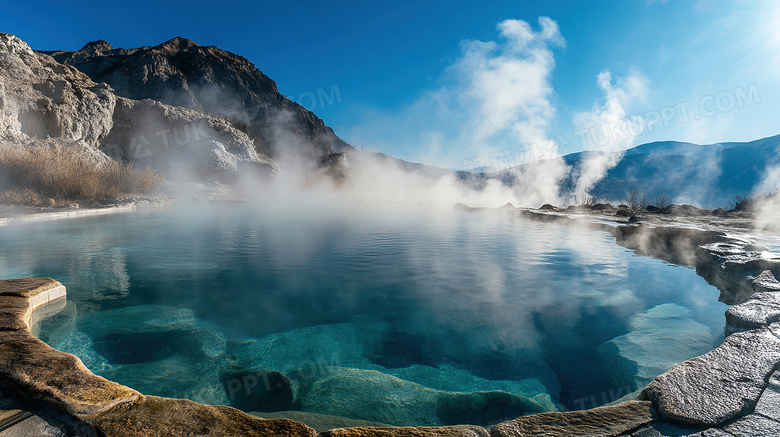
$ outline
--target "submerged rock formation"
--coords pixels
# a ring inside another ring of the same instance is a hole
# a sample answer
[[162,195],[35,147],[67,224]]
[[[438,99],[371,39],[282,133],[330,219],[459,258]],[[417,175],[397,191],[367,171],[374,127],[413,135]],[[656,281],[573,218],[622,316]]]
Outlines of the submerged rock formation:
[[90,433],[116,437],[144,435],[148,436],[191,435],[214,436],[266,436],[275,435],[315,437],[317,432],[300,423],[285,419],[259,419],[227,406],[209,406],[186,400],[145,396],[132,389],[92,374],[77,357],[50,347],[30,334],[33,310],[65,297],[65,289],[59,282],[46,278],[28,278],[20,280],[0,280],[0,320],[15,322],[0,326],[0,386],[26,399],[38,401],[66,413],[92,427]]
[[438,425],[473,424],[481,425],[498,422],[523,415],[547,411],[547,407],[529,398],[499,391],[464,393],[454,393],[435,390],[376,371],[344,368],[331,368],[329,374],[292,382],[297,387],[296,406],[303,411],[314,411],[333,415],[393,424]]
[[613,339],[601,345],[597,349],[603,370],[613,387],[628,387],[628,391],[635,391],[648,385],[654,378],[670,369],[674,365],[709,351],[713,348],[714,339],[707,327],[691,319],[689,309],[673,304],[663,304],[635,316],[629,322],[629,333]]

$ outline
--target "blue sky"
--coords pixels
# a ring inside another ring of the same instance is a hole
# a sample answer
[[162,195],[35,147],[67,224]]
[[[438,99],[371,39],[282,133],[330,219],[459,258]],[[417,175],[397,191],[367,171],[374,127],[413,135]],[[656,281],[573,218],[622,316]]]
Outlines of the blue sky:
[[103,39],[120,48],[154,45],[179,35],[204,45],[214,45],[246,57],[277,82],[281,92],[313,110],[350,143],[406,159],[456,168],[515,163],[583,150],[617,150],[656,140],[677,140],[701,143],[751,140],[780,133],[780,1],[605,0],[601,1],[521,1],[313,2],[275,1],[218,3],[201,1],[179,2],[54,2],[32,0],[1,5],[0,31],[16,34],[36,49],[80,49],[87,41]]

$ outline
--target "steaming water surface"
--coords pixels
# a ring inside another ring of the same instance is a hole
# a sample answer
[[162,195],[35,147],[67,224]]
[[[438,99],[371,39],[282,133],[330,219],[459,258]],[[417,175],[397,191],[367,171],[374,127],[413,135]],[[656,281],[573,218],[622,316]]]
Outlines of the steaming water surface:
[[[500,416],[448,417],[442,411],[442,393],[500,391],[531,400],[543,408],[588,408],[614,399],[638,388],[637,378],[655,376],[674,362],[694,356],[718,343],[726,306],[717,302],[718,293],[691,270],[637,255],[616,245],[609,233],[556,224],[536,223],[503,213],[435,213],[421,209],[399,211],[392,207],[364,208],[346,213],[316,208],[277,212],[249,205],[208,205],[196,210],[172,210],[0,228],[0,278],[46,276],[61,280],[68,288],[68,307],[42,325],[42,338],[53,346],[76,354],[95,372],[149,394],[187,398],[257,411],[302,410],[398,425],[497,421]],[[271,384],[263,368],[281,372],[294,381],[292,394],[286,384]],[[395,401],[416,410],[387,417],[379,410]],[[432,398],[440,410],[429,414],[424,407]],[[479,402],[460,396],[456,403]],[[599,346],[614,339],[619,347]]]

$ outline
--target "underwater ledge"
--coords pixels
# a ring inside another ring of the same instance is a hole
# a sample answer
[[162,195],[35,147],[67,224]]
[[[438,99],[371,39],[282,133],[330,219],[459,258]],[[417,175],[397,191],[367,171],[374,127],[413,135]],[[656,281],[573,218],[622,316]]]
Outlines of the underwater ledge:
[[[66,287],[51,278],[0,279],[0,389],[29,413],[22,421],[8,421],[0,412],[0,430],[25,431],[18,427],[50,425],[46,435],[77,436],[156,436],[179,435],[219,436],[409,436],[619,436],[737,436],[780,435],[780,342],[780,258],[740,237],[718,231],[667,224],[650,225],[615,222],[588,215],[564,214],[510,208],[501,209],[534,220],[565,222],[613,232],[617,244],[644,255],[695,268],[696,272],[721,291],[720,301],[734,305],[726,313],[724,342],[712,351],[678,364],[657,378],[632,399],[624,398],[622,403],[585,410],[534,414],[501,423],[488,429],[471,425],[432,427],[364,427],[342,428],[319,432],[298,421],[280,418],[262,419],[228,406],[211,406],[187,400],[149,396],[91,373],[76,356],[51,348],[35,336],[38,321],[64,307]],[[36,424],[26,417],[38,417]]]

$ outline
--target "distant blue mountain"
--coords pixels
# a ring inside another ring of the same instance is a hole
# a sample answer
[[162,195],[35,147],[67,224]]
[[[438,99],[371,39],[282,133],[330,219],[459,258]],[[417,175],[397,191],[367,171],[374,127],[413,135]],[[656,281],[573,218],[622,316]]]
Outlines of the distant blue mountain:
[[[745,194],[756,189],[768,168],[780,165],[780,135],[745,143],[723,143],[708,145],[700,145],[673,141],[648,143],[627,150],[622,158],[592,190],[592,194],[603,196],[613,200],[619,200],[635,189],[652,197],[664,195],[677,202],[693,203],[702,206],[724,206],[737,195]],[[583,152],[565,156],[568,165],[578,165],[584,157]]]
[[[664,195],[676,203],[688,203],[703,207],[714,207],[725,206],[738,195],[744,195],[757,189],[768,169],[780,165],[780,135],[744,143],[734,142],[705,145],[672,141],[646,143],[623,152],[620,160],[589,193],[605,197],[611,202],[620,202],[634,189],[651,199]],[[539,162],[515,167],[513,171],[483,175],[484,179],[499,178],[509,187],[516,181],[516,174],[528,171]],[[572,169],[576,169],[586,159],[608,153],[592,151],[585,151],[567,155],[562,158]],[[572,171],[562,183],[562,192],[573,192],[576,182],[576,171]]]

